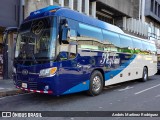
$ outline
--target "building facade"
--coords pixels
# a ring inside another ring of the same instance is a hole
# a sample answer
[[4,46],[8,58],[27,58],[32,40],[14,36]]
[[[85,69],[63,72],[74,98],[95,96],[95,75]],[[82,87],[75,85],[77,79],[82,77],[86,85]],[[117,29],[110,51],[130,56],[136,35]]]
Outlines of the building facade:
[[1,0],[0,9],[0,43],[2,43],[2,39],[3,33],[6,27],[13,27],[18,26],[19,18],[19,12],[18,14],[19,6],[19,0]]
[[145,3],[146,1],[145,6],[145,13],[144,11],[145,21],[146,23],[150,24],[150,27],[148,29],[148,35],[149,39],[155,40],[157,47],[158,48],[157,53],[160,54],[160,0],[146,0]]
[[[7,42],[4,44],[3,38],[3,34],[6,28],[9,27],[18,27],[19,23],[19,12],[20,0],[1,0],[0,9],[0,79],[3,79],[5,73],[9,74],[9,77],[11,77],[12,68],[11,65],[13,61],[12,59],[13,57],[13,43],[15,36],[14,34],[9,34]],[[4,45],[7,49],[4,50]]]

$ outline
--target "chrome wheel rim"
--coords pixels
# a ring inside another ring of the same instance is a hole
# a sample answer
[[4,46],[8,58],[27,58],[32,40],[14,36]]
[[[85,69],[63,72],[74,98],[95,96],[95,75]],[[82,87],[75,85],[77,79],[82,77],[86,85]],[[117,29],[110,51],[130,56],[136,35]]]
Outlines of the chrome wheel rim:
[[92,87],[93,91],[97,92],[95,91],[98,91],[101,87],[101,80],[99,76],[95,76],[93,79],[93,89]]

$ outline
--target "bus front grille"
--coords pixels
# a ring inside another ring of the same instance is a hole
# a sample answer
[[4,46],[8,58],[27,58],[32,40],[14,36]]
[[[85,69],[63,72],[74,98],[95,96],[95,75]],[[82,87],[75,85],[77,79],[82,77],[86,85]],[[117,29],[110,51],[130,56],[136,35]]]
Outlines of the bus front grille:
[[28,89],[37,90],[37,82],[30,81],[26,81],[18,80],[17,79],[16,84],[18,87],[22,87],[22,83],[27,83],[27,87]]
[[31,82],[30,80],[29,84],[29,88],[33,90],[37,90],[37,82]]

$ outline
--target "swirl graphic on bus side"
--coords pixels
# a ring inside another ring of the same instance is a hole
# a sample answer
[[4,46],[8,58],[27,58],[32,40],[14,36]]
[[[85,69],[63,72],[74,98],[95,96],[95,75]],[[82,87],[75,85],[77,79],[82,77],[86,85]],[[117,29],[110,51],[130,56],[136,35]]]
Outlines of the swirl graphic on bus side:
[[117,56],[115,53],[103,53],[102,56],[102,60],[100,60],[100,64],[104,64],[109,68],[113,67],[111,66],[115,64],[116,65],[120,64],[120,58],[118,57]]

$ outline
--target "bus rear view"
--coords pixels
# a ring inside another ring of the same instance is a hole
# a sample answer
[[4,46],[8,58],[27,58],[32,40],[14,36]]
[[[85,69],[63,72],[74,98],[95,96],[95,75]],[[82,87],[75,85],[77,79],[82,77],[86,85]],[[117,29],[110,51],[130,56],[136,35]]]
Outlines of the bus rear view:
[[149,76],[154,75],[157,71],[157,63],[156,48],[154,43],[149,41],[125,34],[121,29],[113,25],[106,23],[69,9],[56,6],[51,6],[32,12],[23,22],[20,27],[16,44],[13,74],[14,81],[17,88],[31,92],[35,92],[56,95],[61,95],[79,92],[86,91],[93,96],[100,94],[102,91],[104,86],[115,84],[136,79],[140,79],[143,81],[147,81]]

